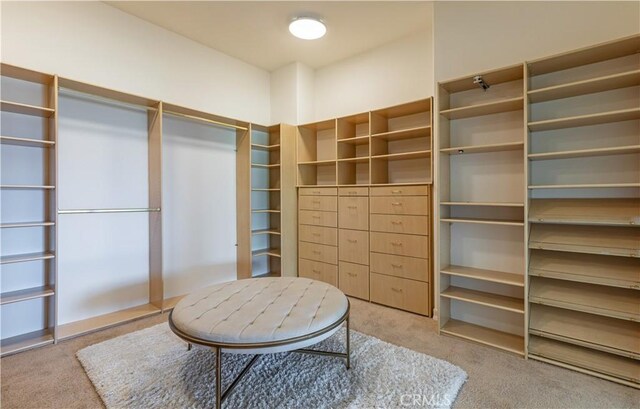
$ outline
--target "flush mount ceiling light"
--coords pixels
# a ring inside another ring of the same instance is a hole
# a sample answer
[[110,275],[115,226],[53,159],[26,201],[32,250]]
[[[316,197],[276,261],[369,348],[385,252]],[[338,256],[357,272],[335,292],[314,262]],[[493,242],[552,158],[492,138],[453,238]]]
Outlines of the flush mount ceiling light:
[[295,37],[306,40],[311,40],[318,39],[324,36],[326,32],[326,26],[321,20],[309,17],[300,17],[293,20],[289,25],[289,30]]

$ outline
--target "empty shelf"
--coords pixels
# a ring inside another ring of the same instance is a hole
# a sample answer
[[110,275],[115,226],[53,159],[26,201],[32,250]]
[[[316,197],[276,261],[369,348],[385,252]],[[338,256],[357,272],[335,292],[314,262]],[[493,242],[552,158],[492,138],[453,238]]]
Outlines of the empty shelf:
[[640,70],[635,70],[626,72],[585,80],[528,91],[528,95],[531,102],[541,102],[600,92],[622,88],[640,85]]
[[42,117],[46,118],[50,117],[54,114],[55,110],[50,108],[43,107],[26,104],[19,103],[6,101],[0,101],[0,111],[9,112],[26,115]]
[[615,318],[636,321],[640,321],[640,295],[638,291],[630,289],[611,287],[538,277],[531,277],[529,295],[529,299],[531,303],[547,305]]
[[263,164],[253,163],[252,162],[251,167],[258,168],[276,168],[280,167],[280,164]]
[[43,227],[54,226],[56,222],[44,221],[42,222],[24,222],[8,223],[4,223],[0,224],[0,228],[18,228],[39,227]]
[[259,235],[266,234],[277,235],[281,235],[281,232],[276,229],[260,229],[258,230],[252,230],[252,235]]
[[537,304],[530,304],[530,333],[536,335],[590,348],[640,360],[640,323],[623,320]]
[[54,295],[54,291],[51,287],[47,286],[40,286],[42,287],[37,287],[14,291],[2,293],[0,295],[0,305],[2,305],[34,299],[48,297]]
[[326,165],[334,165],[336,164],[336,160],[334,159],[332,160],[326,160],[310,161],[298,162],[298,165],[319,165],[317,166]]
[[338,159],[338,162],[341,163],[367,163],[369,162],[369,158],[368,156],[366,157],[360,157],[348,158]]
[[535,199],[531,201],[529,212],[529,221],[536,223],[575,224],[592,225],[626,226],[640,225],[640,199],[628,199]]
[[439,151],[443,154],[453,155],[468,154],[477,153],[500,152],[505,151],[524,150],[524,142],[510,142],[508,143],[502,143],[481,145],[459,146],[461,147],[444,148]]
[[32,147],[46,148],[51,147],[55,145],[54,141],[43,140],[39,140],[35,139],[14,137],[4,136],[0,136],[0,144],[21,146]]
[[55,257],[53,253],[47,252],[42,252],[38,253],[33,253],[12,255],[4,256],[0,257],[0,264],[5,264],[34,261],[50,259]]
[[276,277],[280,277],[281,275],[282,274],[278,271],[270,271],[268,272],[256,275],[252,275],[252,278],[259,278]]
[[551,361],[555,361],[591,371],[637,383],[640,383],[640,366],[637,361],[630,359],[578,346],[536,336],[531,336],[529,340],[529,354],[531,358],[541,357]]
[[280,213],[280,210],[274,209],[252,209],[251,212],[254,213]]
[[584,115],[563,118],[529,122],[528,127],[530,131],[543,131],[568,128],[594,125],[599,124],[609,123],[640,119],[640,108],[627,109],[608,112]]
[[449,319],[441,329],[441,332],[447,334],[470,340],[518,354],[523,356],[524,352],[524,338],[520,336],[465,322],[453,319]]
[[431,126],[422,126],[413,128],[398,130],[374,134],[370,136],[373,138],[388,140],[392,140],[411,139],[421,137],[426,137],[430,136],[431,132]]
[[529,275],[533,277],[546,277],[564,280],[627,288],[640,289],[640,259],[623,257],[617,257],[538,250],[532,250],[530,256]]
[[54,341],[52,333],[49,329],[44,329],[4,339],[1,342],[1,356],[4,356],[48,344],[52,344]]
[[397,160],[418,159],[423,158],[427,159],[431,157],[431,150],[422,151],[399,153],[389,154],[372,156],[371,158],[374,159],[384,160],[391,161]]
[[253,188],[250,190],[254,191],[259,192],[276,192],[282,190],[279,188]]
[[451,275],[498,283],[516,286],[520,287],[524,287],[524,275],[510,273],[462,266],[452,265],[444,267],[441,271],[441,273]]
[[517,97],[493,102],[444,110],[440,111],[441,115],[448,119],[459,119],[493,114],[513,111],[522,110],[524,105],[524,97]]
[[470,218],[440,218],[441,222],[456,223],[484,224],[493,225],[519,226],[524,226],[524,221],[516,220],[506,220]]
[[484,292],[460,287],[451,286],[440,293],[442,297],[458,300],[481,305],[489,307],[517,313],[524,314],[524,300],[522,299]]
[[551,224],[532,224],[530,232],[529,249],[539,249],[592,254],[611,255],[631,257],[640,257],[640,229],[627,227],[591,226]]
[[266,249],[261,249],[252,251],[252,256],[254,257],[266,255],[278,257],[281,257],[281,252],[280,248],[270,248]]
[[339,139],[336,141],[339,143],[343,143],[357,145],[361,145],[368,144],[369,142],[369,136],[367,135],[365,136],[360,136],[351,138],[347,138]]
[[633,182],[631,183],[604,183],[570,184],[565,184],[543,185],[529,185],[528,188],[531,189],[577,189],[610,188],[640,188],[640,182],[637,183]]
[[508,202],[474,202],[452,201],[447,202],[441,202],[440,205],[453,206],[476,206],[497,207],[524,207],[524,203]]
[[640,145],[630,145],[628,146],[613,147],[603,148],[599,148],[567,151],[553,152],[529,154],[528,157],[531,160],[546,160],[563,159],[584,157],[603,156],[618,155],[627,154],[640,153]]
[[55,189],[55,187],[50,185],[0,185],[1,190],[2,189],[6,189],[25,190],[39,190],[41,189],[46,190]]
[[269,151],[274,151],[279,149],[280,148],[280,144],[269,145],[255,144],[251,144],[251,148],[256,150]]

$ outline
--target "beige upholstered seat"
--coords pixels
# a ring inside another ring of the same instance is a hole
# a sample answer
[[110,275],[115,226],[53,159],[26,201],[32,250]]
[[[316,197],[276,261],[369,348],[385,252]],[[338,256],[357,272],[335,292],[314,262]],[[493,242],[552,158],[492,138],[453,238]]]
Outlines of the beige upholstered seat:
[[[192,337],[209,342],[230,344],[263,343],[286,340],[311,334],[331,326],[344,316],[348,308],[347,298],[340,290],[326,283],[304,278],[261,278],[229,282],[205,288],[188,295],[177,304],[173,312],[172,319],[176,328]],[[332,335],[339,327],[313,338],[286,345],[248,349],[223,349],[224,352],[243,353],[269,353],[287,351],[312,345]]]

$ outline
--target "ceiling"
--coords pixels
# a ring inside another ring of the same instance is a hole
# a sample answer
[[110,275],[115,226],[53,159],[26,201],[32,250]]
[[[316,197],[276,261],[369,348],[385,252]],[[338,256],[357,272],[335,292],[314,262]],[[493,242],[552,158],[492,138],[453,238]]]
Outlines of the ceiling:
[[[108,1],[106,3],[123,11],[241,60],[270,71],[295,61],[301,62],[313,68],[319,68],[420,31],[431,30],[432,3],[427,1],[312,1],[306,2],[272,1]],[[320,17],[327,24],[327,35],[321,39],[310,41],[295,38],[288,31],[288,24],[294,17],[303,15]]]

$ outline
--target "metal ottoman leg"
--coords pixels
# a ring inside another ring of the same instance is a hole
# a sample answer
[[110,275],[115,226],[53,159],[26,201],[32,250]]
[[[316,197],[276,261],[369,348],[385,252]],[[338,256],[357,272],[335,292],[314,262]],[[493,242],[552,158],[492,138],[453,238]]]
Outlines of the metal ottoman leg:
[[221,409],[222,384],[221,379],[221,374],[222,362],[221,360],[222,356],[221,352],[222,348],[218,347],[215,348],[216,354],[216,409]]
[[346,321],[346,368],[350,370],[350,329],[349,320],[350,322],[349,316],[347,316]]

